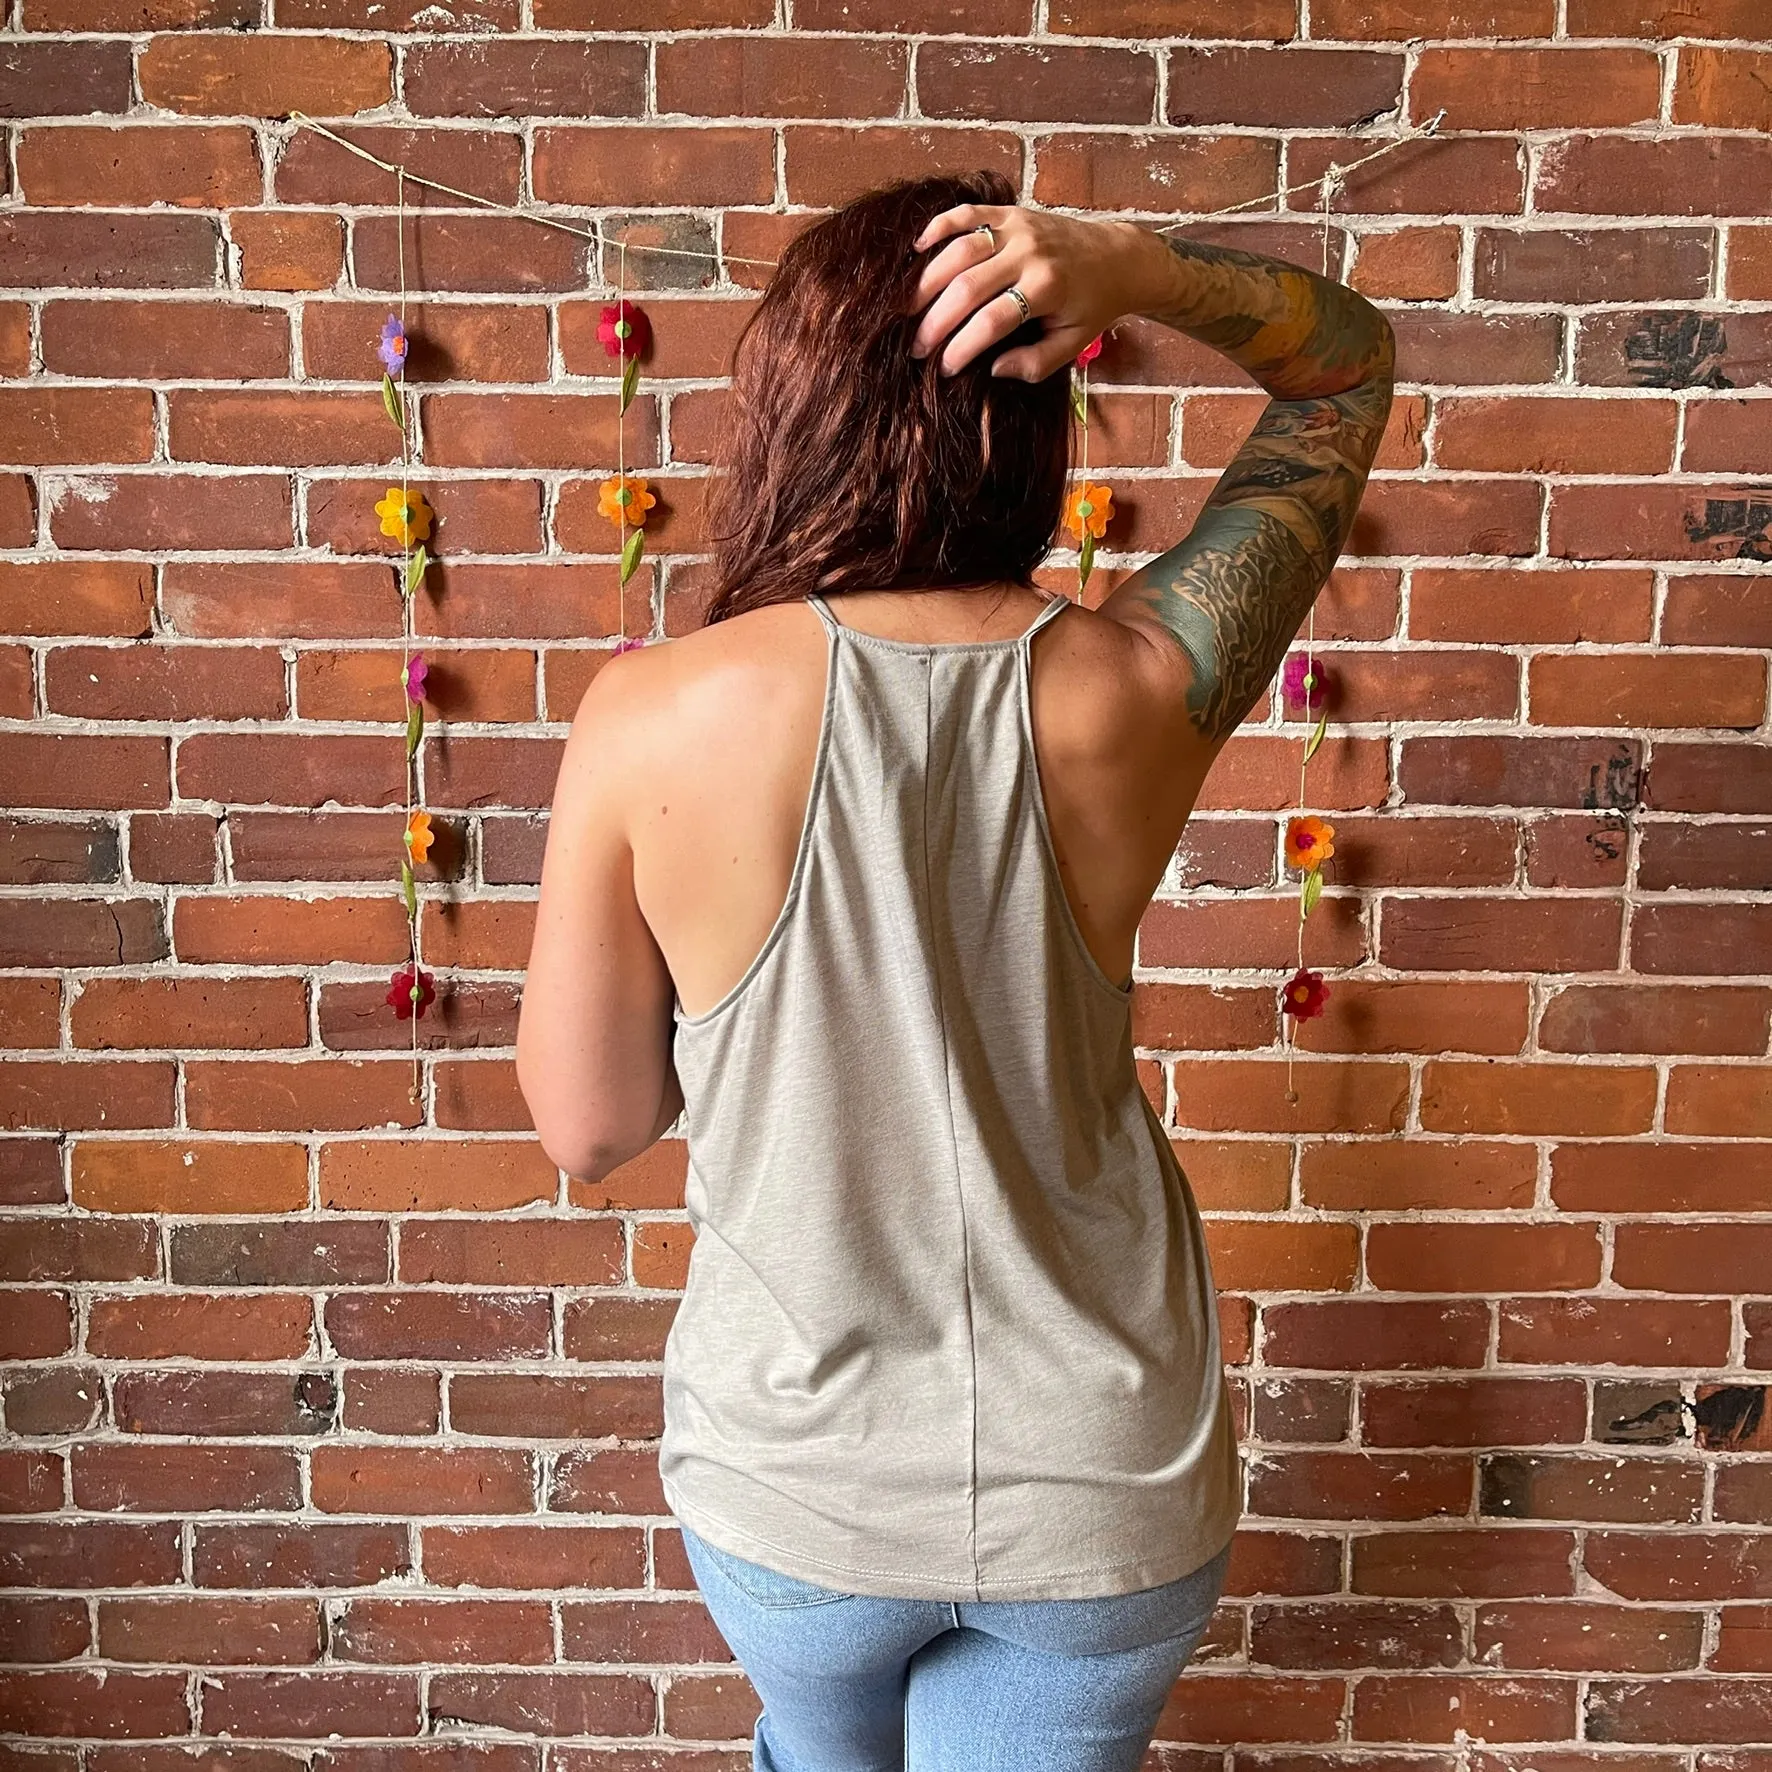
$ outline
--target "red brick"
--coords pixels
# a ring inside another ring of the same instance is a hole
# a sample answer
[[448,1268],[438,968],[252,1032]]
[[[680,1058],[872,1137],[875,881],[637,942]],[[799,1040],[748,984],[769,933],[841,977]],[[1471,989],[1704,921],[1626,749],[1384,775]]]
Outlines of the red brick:
[[1585,228],[1533,227],[1519,230],[1478,226],[1476,230],[1472,289],[1478,296],[1501,301],[1586,305],[1594,302],[1700,300],[1710,288],[1714,240],[1711,229],[1664,226]]
[[1193,1681],[1178,1682],[1165,1702],[1156,1725],[1156,1735],[1162,1739],[1204,1743],[1316,1742],[1335,1738],[1343,1700],[1343,1683],[1338,1679],[1310,1679],[1302,1677],[1201,1672]]
[[1589,890],[1599,887],[1622,887],[1627,883],[1630,863],[1627,822],[1621,812],[1557,814],[1531,820],[1523,826],[1527,881],[1532,887]]
[[[1196,803],[1202,811],[1278,809],[1297,805],[1299,740],[1246,732],[1231,739],[1218,754]],[[1329,735],[1316,753],[1309,785],[1311,806],[1320,810],[1375,807],[1384,801],[1389,787],[1387,747],[1378,740]]]
[[[407,259],[424,263],[428,292],[489,292],[521,294],[580,289],[591,275],[589,243],[557,230],[540,230],[520,216],[418,213],[408,216]],[[388,290],[390,303],[399,287],[399,243],[394,216],[366,216],[354,223],[353,261],[358,288]]]
[[1378,1667],[1423,1667],[1456,1665],[1463,1657],[1463,1628],[1453,1607],[1397,1607],[1341,1600],[1252,1608],[1250,1650],[1251,1664],[1321,1670],[1339,1668],[1352,1671]]
[[50,712],[90,719],[178,721],[192,719],[227,720],[284,718],[288,710],[282,658],[269,649],[184,647],[149,641],[125,647],[67,646],[49,653],[45,663],[45,699]]
[[778,35],[687,38],[659,43],[657,55],[658,111],[708,117],[889,118],[900,115],[905,105],[909,57],[907,45],[883,39],[865,40]]
[[1522,1051],[1530,1022],[1528,992],[1525,982],[1461,981],[1455,984],[1430,981],[1349,979],[1335,981],[1323,1016],[1299,1025],[1295,1037],[1301,1049],[1353,1053],[1478,1052],[1511,1055]]
[[[523,144],[516,134],[488,129],[351,125],[333,132],[384,162],[404,165],[410,173],[494,202],[515,203],[519,197]],[[397,197],[394,177],[331,141],[310,132],[298,131],[287,144],[273,171],[278,203],[335,206],[391,206]],[[459,207],[460,199],[408,182],[406,193],[407,208]],[[534,252],[546,250],[550,231],[522,222],[520,237],[513,226],[510,237],[528,239]],[[415,217],[409,216],[408,248],[426,239]],[[438,286],[427,263],[423,287],[433,291]],[[392,218],[387,218],[390,248],[393,243]]]
[[1762,426],[1756,424],[1755,402],[1743,400],[1704,401],[1691,407],[1682,446],[1681,466],[1686,472],[1739,473],[1765,473],[1772,464]]
[[398,433],[388,419],[379,394],[306,391],[273,393],[233,389],[174,389],[167,395],[169,448],[174,459],[235,464],[272,463],[294,465],[362,463],[378,459],[398,461]]
[[1765,1051],[1772,1014],[1772,990],[1742,986],[1644,985],[1571,986],[1550,998],[1540,1024],[1539,1041],[1544,1050],[1572,1052],[1628,1052],[1670,1054],[1759,1054]]
[[1488,1341],[1489,1310],[1477,1301],[1439,1303],[1350,1298],[1299,1303],[1270,1304],[1263,1310],[1262,1357],[1264,1366],[1353,1371],[1482,1366]]
[[1518,828],[1510,819],[1461,816],[1401,816],[1383,812],[1373,816],[1342,814],[1334,818],[1336,852],[1328,871],[1337,885],[1360,887],[1413,886],[1512,885],[1518,868]]
[[[1544,1297],[1503,1301],[1499,1308],[1501,1360],[1528,1364],[1566,1366],[1640,1366],[1686,1370],[1726,1364],[1730,1334],[1730,1309],[1726,1300],[1703,1301]],[[1595,1146],[1592,1150],[1616,1155],[1618,1146]],[[1573,1151],[1558,1151],[1559,1159]]]
[[1651,38],[1684,37],[1743,37],[1751,35],[1749,26],[1760,18],[1753,0],[1570,0],[1567,25],[1572,36],[1635,34]]
[[587,116],[636,116],[645,108],[647,54],[644,42],[508,40],[482,38],[418,42],[407,51],[402,80],[403,97],[412,114],[480,117]]
[[1151,124],[1157,82],[1154,56],[1118,47],[1023,45],[937,41],[918,45],[917,84],[919,105],[925,116],[1039,122]]
[[[1448,469],[1553,475],[1666,473],[1672,469],[1677,408],[1672,401],[1597,402],[1582,396],[1455,396],[1439,401],[1435,421],[1436,463]],[[1645,59],[1645,69],[1653,74],[1653,63]]]
[[1307,1205],[1334,1210],[1451,1210],[1486,1211],[1529,1206],[1534,1198],[1537,1162],[1530,1145],[1411,1139],[1406,1142],[1384,1141],[1313,1143],[1303,1148],[1300,1171],[1301,1199]]
[[1206,1211],[1283,1211],[1290,1197],[1291,1153],[1289,1144],[1238,1139],[1230,1140],[1182,1139],[1170,1141],[1198,1204]]
[[[424,700],[428,715],[480,722],[522,721],[535,719],[535,653],[524,649],[442,651],[426,648],[427,676]],[[321,720],[390,720],[403,717],[406,705],[401,654],[393,651],[349,652],[329,649],[302,657],[297,664],[297,703],[301,718]]]
[[189,562],[168,564],[163,573],[163,607],[174,632],[193,638],[388,638],[399,634],[399,597],[392,569],[372,562],[293,561],[256,564]]
[[1351,1733],[1356,1741],[1462,1743],[1471,1738],[1487,1742],[1560,1740],[1575,1733],[1577,1682],[1463,1675],[1392,1675],[1365,1676],[1355,1683]]
[[[487,395],[440,393],[425,396],[421,411],[434,466],[514,468],[571,468],[605,460],[613,472],[617,451],[616,414],[610,401],[592,395],[558,394]],[[656,461],[658,446],[656,405],[642,395],[630,406],[626,422],[625,455],[630,472]]]
[[182,797],[242,804],[319,806],[333,800],[358,806],[399,804],[405,795],[405,761],[403,747],[390,748],[385,741],[368,735],[336,734],[310,736],[269,732],[232,734],[196,732],[183,738],[177,761]]
[[1313,1520],[1409,1520],[1464,1513],[1469,1504],[1472,1487],[1472,1465],[1467,1457],[1315,1450],[1265,1454],[1250,1474],[1250,1513],[1259,1518]]
[[1024,151],[1020,138],[1008,132],[947,128],[889,127],[840,128],[808,124],[784,128],[787,198],[792,205],[820,207],[844,202],[864,190],[893,179],[918,177],[947,171],[956,165],[1000,171],[1019,187]]
[[74,1046],[93,1049],[240,1048],[294,1047],[307,1045],[306,990],[301,980],[293,978],[227,979],[201,977],[93,978],[84,982],[71,1007],[70,1024]]
[[1730,813],[1772,812],[1772,751],[1755,744],[1657,744],[1653,774],[1644,784],[1645,803],[1657,810]]
[[211,209],[258,202],[263,192],[263,178],[253,131],[239,126],[162,126],[101,128],[70,126],[25,131],[18,146],[20,188],[29,203],[42,206],[146,207],[159,203]]
[[1671,1225],[1622,1224],[1617,1227],[1612,1276],[1619,1286],[1635,1289],[1714,1296],[1758,1291],[1772,1256],[1772,1225],[1759,1222],[1751,1224]]
[[367,965],[396,964],[408,956],[408,940],[403,908],[393,896],[290,899],[255,894],[241,897],[185,895],[176,902],[173,918],[174,939],[181,959],[193,964],[324,964],[335,961]]
[[0,388],[0,451],[9,461],[27,465],[148,461],[153,452],[153,397],[147,390],[135,388]]
[[1356,1226],[1329,1222],[1293,1223],[1241,1219],[1209,1221],[1207,1236],[1215,1282],[1222,1289],[1306,1291],[1347,1289],[1358,1266],[1358,1234]]
[[1596,1682],[1589,1688],[1585,1723],[1590,1738],[1615,1742],[1764,1742],[1772,1740],[1772,1684],[1704,1678],[1672,1679],[1648,1683]]
[[1535,1379],[1485,1376],[1389,1383],[1369,1382],[1361,1387],[1361,1439],[1366,1446],[1445,1447],[1579,1443],[1586,1435],[1587,1399],[1585,1384],[1575,1379]]
[[1639,790],[1642,754],[1640,741],[1609,738],[1516,738],[1494,735],[1405,738],[1398,781],[1407,800],[1424,804],[1584,808],[1633,806]]
[[182,1359],[227,1362],[243,1360],[300,1360],[306,1356],[313,1327],[313,1304],[300,1293],[208,1294],[183,1292],[169,1295],[108,1296],[92,1300],[85,1344],[94,1356],[123,1360]]
[[1577,898],[1508,899],[1467,895],[1442,898],[1392,898],[1385,905],[1379,957],[1385,965],[1411,970],[1576,972],[1610,969],[1617,965],[1622,914],[1619,903]]
[[557,1169],[536,1144],[454,1139],[447,1143],[419,1140],[332,1141],[321,1150],[320,1203],[331,1210],[505,1210],[554,1197],[557,1189]]
[[543,127],[535,131],[534,170],[536,196],[545,202],[641,205],[673,205],[768,204],[774,193],[774,136],[770,129],[749,127],[635,128],[613,125],[593,128]]
[[16,287],[208,287],[217,281],[219,236],[216,221],[208,216],[26,213],[0,216],[0,255],[6,262],[9,282]]
[[1630,1146],[1607,1144],[1558,1147],[1553,1160],[1552,1197],[1564,1210],[1642,1213],[1753,1213],[1763,1208],[1772,1185],[1772,1148],[1757,1143],[1689,1144],[1659,1142]]
[[[1615,561],[1634,559],[1711,562],[1737,557],[1754,545],[1753,536],[1762,520],[1753,515],[1759,495],[1729,481],[1620,481],[1561,483],[1550,488],[1549,550],[1563,558]],[[1577,366],[1583,381],[1591,384],[1600,378],[1600,367],[1591,364]],[[1675,354],[1677,342],[1670,338],[1663,349]]]
[[[512,382],[545,380],[549,373],[547,313],[540,305],[442,302],[410,302],[405,323],[409,345],[404,374],[408,381],[476,381]],[[308,302],[303,309],[303,349],[305,373],[316,380],[377,381],[382,368],[376,354],[380,331],[388,309],[386,303]]]
[[345,232],[342,217],[327,214],[235,209],[228,218],[229,236],[240,252],[240,275],[243,288],[288,291],[324,290],[336,286],[342,274]]
[[301,1211],[308,1205],[307,1158],[302,1145],[230,1144],[201,1140],[157,1144],[106,1140],[78,1142],[73,1153],[73,1195],[75,1204],[91,1211],[146,1213],[241,1213]]
[[15,731],[0,735],[0,774],[13,784],[8,793],[15,806],[117,808],[165,806],[170,800],[168,741],[165,737],[103,737],[45,732]]
[[1603,134],[1575,135],[1548,143],[1538,174],[1533,203],[1538,210],[1637,215],[1763,215],[1771,212],[1772,143],[1741,136],[1674,136],[1652,139]]
[[1762,659],[1724,653],[1687,655],[1615,654],[1608,656],[1540,654],[1530,661],[1529,690],[1533,723],[1562,726],[1626,726],[1634,728],[1718,727],[1748,729],[1760,725],[1766,706],[1766,664]]
[[312,1504],[324,1512],[364,1512],[380,1514],[469,1513],[529,1513],[533,1506],[531,1454],[521,1448],[489,1447],[430,1448],[365,1445],[320,1445],[312,1450]]
[[1424,51],[1411,77],[1411,109],[1423,118],[1445,109],[1444,129],[1491,131],[1620,127],[1655,122],[1659,114],[1660,64],[1651,51],[1638,47],[1593,49],[1537,46],[1517,48],[1430,47]]
[[1704,1601],[1772,1598],[1772,1537],[1762,1534],[1718,1533],[1660,1533],[1601,1532],[1590,1535],[1584,1555],[1586,1571],[1605,1588],[1624,1599],[1658,1601]]
[[411,1067],[395,1062],[366,1062],[360,1059],[283,1062],[218,1061],[193,1059],[185,1063],[186,1112],[192,1128],[221,1131],[354,1131],[417,1123],[423,1112],[407,1098]]
[[1772,594],[1763,578],[1734,575],[1712,577],[1695,575],[1669,578],[1660,634],[1664,642],[1678,645],[1772,647]]
[[1667,1131],[1676,1133],[1753,1138],[1772,1138],[1772,1068],[1762,1065],[1677,1065],[1670,1070],[1665,1113]]
[[1772,1608],[1728,1607],[1720,1615],[1722,1620],[1717,1647],[1710,1664],[1716,1672],[1772,1672]]
[[392,53],[386,42],[306,35],[227,33],[155,37],[139,57],[138,72],[143,99],[151,105],[188,114],[285,117],[297,110],[329,119],[384,105],[391,97]]
[[168,550],[288,547],[292,539],[291,491],[284,476],[244,474],[223,477],[162,472],[71,477],[50,518],[50,533],[57,545],[68,549],[102,551],[118,548]]
[[1516,1527],[1421,1530],[1356,1536],[1353,1540],[1351,1592],[1402,1597],[1471,1598],[1555,1597],[1574,1593],[1572,1567],[1575,1538],[1573,1532]]
[[129,638],[147,635],[152,625],[153,573],[150,565],[133,561],[44,560],[0,562],[0,631],[17,635],[102,635]]
[[1383,1289],[1410,1292],[1461,1294],[1583,1290],[1599,1282],[1600,1246],[1596,1228],[1588,1225],[1382,1222],[1371,1225],[1367,1237],[1366,1265],[1369,1282]]
[[1649,1131],[1658,1094],[1656,1073],[1648,1067],[1538,1062],[1516,1063],[1433,1060],[1423,1070],[1420,1104],[1421,1124],[1426,1131],[1459,1133],[1600,1136]]
[[284,376],[290,364],[289,320],[281,310],[240,304],[175,301],[133,302],[113,299],[102,301],[60,300],[45,302],[40,319],[44,368],[58,374],[134,378],[252,379]]
[[0,114],[9,117],[75,116],[101,112],[120,113],[130,108],[130,46],[121,42],[91,43],[15,40],[0,55]]
[[1661,903],[1644,904],[1634,915],[1631,934],[1631,964],[1639,971],[1652,974],[1731,975],[1745,970],[1772,971],[1772,902]]
[[1265,197],[1277,184],[1277,149],[1271,140],[1237,135],[1168,137],[1157,135],[1068,131],[1036,138],[1034,195],[1042,204],[1084,209],[1154,213],[1212,209]]
[[1408,1076],[1406,1066],[1373,1062],[1299,1061],[1294,1065],[1272,1060],[1192,1059],[1177,1071],[1176,1124],[1215,1132],[1228,1130],[1377,1132],[1400,1130],[1407,1114]]

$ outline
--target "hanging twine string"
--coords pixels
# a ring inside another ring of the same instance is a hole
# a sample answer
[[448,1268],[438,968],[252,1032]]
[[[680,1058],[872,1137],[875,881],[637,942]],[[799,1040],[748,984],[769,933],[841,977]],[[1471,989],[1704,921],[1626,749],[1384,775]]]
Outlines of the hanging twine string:
[[[406,181],[485,209],[514,216],[596,243],[601,235],[527,208],[507,204],[408,172],[402,164],[385,160],[299,111],[290,112],[291,122],[329,140],[364,161]],[[1195,215],[1184,221],[1152,229],[1160,235],[1289,197],[1295,193],[1329,184],[1328,176],[1284,185],[1272,196],[1264,195]],[[703,260],[718,257],[728,263],[773,269],[778,261],[748,257],[728,252],[701,251],[635,242],[633,251]],[[1338,168],[1339,176],[1412,142],[1436,135],[1445,113],[1444,107],[1418,130],[1408,131],[1363,156]]]

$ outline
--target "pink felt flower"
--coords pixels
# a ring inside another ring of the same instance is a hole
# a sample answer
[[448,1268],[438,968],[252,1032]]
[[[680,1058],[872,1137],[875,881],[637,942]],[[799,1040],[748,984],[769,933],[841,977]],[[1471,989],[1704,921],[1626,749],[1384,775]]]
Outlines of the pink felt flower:
[[1301,652],[1288,656],[1282,676],[1282,695],[1287,706],[1296,710],[1301,708],[1315,714],[1324,707],[1331,684],[1331,679],[1322,661],[1309,653]]
[[1075,361],[1078,367],[1086,366],[1097,358],[1103,349],[1104,335],[1099,334],[1077,354]]
[[602,306],[598,327],[598,337],[609,357],[625,360],[642,355],[651,339],[650,324],[645,314],[635,305],[624,300]]
[[613,650],[615,656],[634,649],[641,648],[645,642],[639,638],[627,638],[619,642]]
[[398,317],[390,312],[381,333],[377,354],[390,376],[402,375],[409,348],[406,333]]
[[1284,1013],[1300,1021],[1312,1019],[1322,1014],[1330,991],[1320,973],[1300,967],[1283,986],[1282,1008]]
[[408,1019],[415,1015],[422,1020],[425,1010],[434,999],[433,975],[409,965],[393,975],[385,1000],[394,1009],[398,1019]]
[[424,653],[420,651],[412,655],[406,668],[405,683],[407,698],[412,702],[420,702],[425,699],[428,668]]

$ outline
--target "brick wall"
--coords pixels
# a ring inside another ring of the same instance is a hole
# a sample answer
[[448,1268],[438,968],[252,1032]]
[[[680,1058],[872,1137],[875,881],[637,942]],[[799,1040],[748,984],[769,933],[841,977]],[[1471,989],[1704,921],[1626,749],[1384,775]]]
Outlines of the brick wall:
[[[0,723],[0,992],[4,1307],[1,1764],[31,1768],[740,1768],[755,1701],[702,1610],[656,1484],[657,1362],[686,1264],[682,1146],[669,1140],[596,1187],[557,1176],[526,1127],[510,1047],[562,723],[618,634],[676,635],[697,624],[697,507],[726,350],[756,268],[630,254],[658,330],[627,441],[666,499],[623,610],[594,482],[615,466],[596,248],[570,235],[412,193],[413,357],[439,566],[415,612],[435,673],[424,795],[444,835],[422,875],[424,949],[445,993],[424,1027],[422,1103],[382,992],[407,950],[389,867],[402,821],[398,595],[370,506],[390,478],[373,343],[397,275],[392,180],[286,120],[300,108],[430,177],[640,241],[767,259],[806,211],[901,170],[996,165],[1032,199],[1173,220],[1317,175],[1371,117],[1444,129],[1354,174],[1333,218],[1334,267],[1386,308],[1401,342],[1392,430],[1317,626],[1344,690],[1310,793],[1340,830],[1308,957],[1339,972],[1288,1084],[1275,1015],[1296,913],[1276,852],[1304,728],[1267,708],[1227,750],[1139,941],[1140,1059],[1206,1207],[1249,1454],[1249,1518],[1211,1642],[1165,1712],[1153,1764],[1571,1771],[1769,1772],[1772,1755],[1772,1309],[1772,764],[1767,722],[1772,526],[1772,14],[1749,0],[790,0],[387,0],[13,0],[0,54],[9,156],[0,227]],[[1124,507],[1103,556],[1118,571],[1178,537],[1262,401],[1212,353],[1134,324],[1097,364],[1093,453]],[[1199,232],[1318,264],[1311,191],[1292,214]]]

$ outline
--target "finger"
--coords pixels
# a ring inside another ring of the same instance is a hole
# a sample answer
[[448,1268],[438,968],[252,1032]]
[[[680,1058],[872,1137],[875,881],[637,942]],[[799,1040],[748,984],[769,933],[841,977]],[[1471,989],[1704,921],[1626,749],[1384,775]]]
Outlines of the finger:
[[1021,308],[1006,292],[1008,285],[1006,280],[1003,291],[978,309],[948,343],[943,352],[940,365],[942,373],[951,375],[964,367],[991,345],[1007,337],[1025,323]]
[[997,225],[1006,211],[1002,206],[962,204],[940,213],[926,225],[913,244],[915,249],[922,250],[984,223]]
[[1074,325],[1052,328],[1037,344],[1016,347],[1003,353],[992,362],[992,376],[1020,379],[1030,382],[1041,382],[1070,364],[1079,350],[1090,341],[1085,329]]
[[[981,263],[992,255],[995,249],[989,237],[981,232],[969,231],[947,242],[936,255],[925,263],[911,301],[910,312],[917,312],[927,307],[960,273]],[[912,355],[924,356],[936,341],[932,338],[925,342],[920,333]]]
[[924,315],[913,341],[913,348],[917,355],[929,355],[971,315],[996,297],[1016,279],[1016,269],[1011,254],[999,250],[952,279]]

